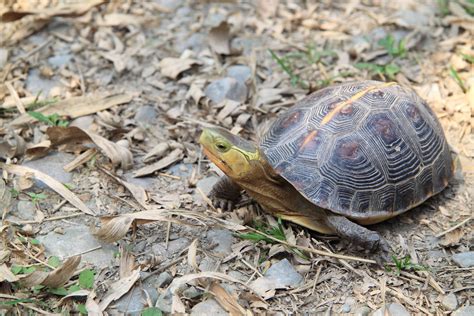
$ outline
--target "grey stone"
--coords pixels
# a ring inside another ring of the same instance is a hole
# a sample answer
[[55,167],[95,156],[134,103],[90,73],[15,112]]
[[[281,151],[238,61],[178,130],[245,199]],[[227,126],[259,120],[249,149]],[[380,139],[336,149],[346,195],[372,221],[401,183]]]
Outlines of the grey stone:
[[200,261],[199,266],[199,270],[204,272],[205,271],[216,271],[219,265],[216,259],[211,258],[206,256]]
[[240,82],[233,78],[229,77],[225,77],[214,81],[207,86],[204,91],[206,96],[216,103],[219,103],[226,99],[240,102],[244,102],[247,97],[247,89],[246,85]]
[[217,316],[227,316],[228,314],[218,303],[215,299],[209,299],[207,300],[199,303],[194,306],[191,310],[191,316],[206,316],[210,315]]
[[161,256],[167,258],[173,256],[173,255],[178,253],[185,249],[190,243],[189,239],[185,238],[180,238],[173,240],[169,241],[167,249],[165,243],[162,243],[156,244],[152,246],[152,250],[153,254],[157,256]]
[[154,107],[149,105],[145,105],[138,108],[134,118],[139,125],[149,125],[154,123],[156,119],[157,115],[157,111]]
[[193,286],[190,286],[190,287],[186,289],[182,292],[182,296],[183,296],[189,299],[193,299],[202,295],[203,291],[200,290]]
[[181,0],[154,0],[155,3],[161,7],[165,8],[172,11],[176,10],[177,8],[183,4],[183,1]]
[[17,205],[17,211],[15,215],[17,215],[20,219],[25,220],[33,220],[35,217],[36,213],[36,209],[35,205],[32,201],[24,200],[20,200]]
[[156,279],[154,283],[154,285],[157,289],[158,288],[164,287],[170,284],[173,279],[172,275],[169,273],[165,271],[166,272],[162,272]]
[[154,185],[156,181],[156,179],[152,177],[134,177],[134,174],[131,172],[126,172],[128,173],[124,173],[123,178],[128,182],[132,184],[140,186],[146,189],[151,191],[154,189]]
[[202,51],[203,49],[207,47],[207,38],[205,34],[199,33],[194,33],[182,41],[177,41],[175,45],[176,49],[178,52],[182,52],[188,49],[198,52]]
[[344,304],[341,309],[341,312],[344,313],[349,313],[351,310],[353,305],[356,303],[356,299],[353,297],[350,296],[345,299]]
[[[25,166],[42,172],[52,177],[58,181],[62,183],[70,183],[72,180],[72,173],[67,172],[66,173],[62,167],[74,159],[74,155],[66,153],[60,152],[56,152],[36,160],[28,161],[23,164]],[[42,181],[36,180],[35,179],[35,184],[40,188],[48,188]]]
[[345,303],[341,308],[341,312],[344,313],[349,313],[351,310],[351,306],[349,304]]
[[456,297],[454,293],[450,293],[444,297],[441,303],[446,310],[451,311],[455,310],[458,306],[458,302]]
[[172,175],[178,176],[182,178],[187,178],[191,175],[193,168],[193,164],[187,163],[179,163],[177,164],[176,164],[167,169],[167,173],[171,174]]
[[56,67],[60,67],[69,63],[72,57],[71,55],[67,54],[59,54],[48,58],[48,63],[53,66]]
[[458,253],[453,255],[452,257],[453,261],[461,267],[466,268],[473,267],[474,265],[474,251],[469,251],[471,252]]
[[94,121],[94,117],[92,115],[88,115],[86,116],[82,116],[75,119],[68,125],[78,127],[84,130],[88,130],[90,128]]
[[370,314],[371,310],[368,306],[359,306],[354,312],[354,316],[368,316]]
[[233,236],[231,231],[223,229],[212,229],[207,232],[207,239],[211,245],[217,245],[216,247],[212,248],[212,252],[222,255],[226,255],[232,252],[232,249],[231,249],[233,241]]
[[249,79],[251,78],[252,74],[250,67],[243,65],[232,65],[234,66],[230,66],[227,70],[227,77],[231,77],[244,84],[246,84]]
[[275,283],[279,285],[278,287],[296,286],[302,282],[303,278],[294,268],[289,261],[285,258],[277,263],[272,265],[265,274],[265,277],[270,279],[274,281]]
[[41,93],[42,96],[48,96],[51,89],[59,85],[58,81],[42,77],[38,69],[31,69],[26,80],[26,90],[33,95],[37,95]]
[[158,298],[158,293],[155,287],[151,284],[153,280],[147,279],[143,284],[139,286],[135,286],[130,290],[115,303],[115,307],[118,311],[127,315],[134,316],[138,316],[141,314],[142,310],[148,307],[146,296],[146,294],[142,291],[146,291],[151,302],[153,306]]
[[474,315],[474,305],[470,306],[464,306],[458,309],[451,314],[451,316],[470,316]]
[[38,236],[38,240],[44,245],[46,254],[49,256],[57,256],[61,259],[102,246],[99,249],[86,253],[82,255],[82,263],[91,263],[97,267],[102,268],[109,266],[114,262],[114,254],[117,248],[109,244],[101,243],[92,235],[90,230],[87,226],[81,225],[76,225],[76,226],[64,228],[64,234],[58,234],[54,232],[51,232],[46,235]]
[[385,314],[385,309],[389,309],[388,310],[391,315],[402,316],[410,316],[410,314],[408,310],[402,305],[397,303],[391,303],[387,305],[381,308],[380,308],[373,313],[372,316],[384,316]]
[[215,176],[211,176],[199,180],[196,185],[196,187],[200,189],[204,194],[208,195],[217,181],[219,180],[219,178]]

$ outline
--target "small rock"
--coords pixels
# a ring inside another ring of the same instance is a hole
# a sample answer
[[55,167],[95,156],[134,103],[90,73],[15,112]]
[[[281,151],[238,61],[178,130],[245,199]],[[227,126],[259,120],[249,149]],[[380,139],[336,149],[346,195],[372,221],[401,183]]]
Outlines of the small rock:
[[474,305],[470,305],[472,306],[465,306],[458,309],[451,314],[451,316],[470,316],[474,315]]
[[70,227],[64,228],[64,234],[58,234],[54,232],[42,236],[38,236],[38,240],[44,245],[47,256],[55,255],[61,259],[79,253],[101,246],[99,249],[86,253],[82,255],[82,262],[90,263],[100,268],[109,267],[114,260],[115,247],[109,244],[99,242],[91,233],[89,227],[82,225],[78,225]]
[[[58,181],[62,183],[70,183],[72,180],[72,173],[66,172],[64,171],[63,166],[72,161],[75,157],[70,154],[61,152],[57,152],[36,160],[28,161],[23,164],[25,166],[42,172],[52,177]],[[42,181],[34,180],[36,185],[41,188],[48,188]]]
[[171,174],[172,175],[177,176],[181,178],[186,178],[190,177],[191,174],[193,169],[193,164],[187,163],[179,163],[174,165],[167,169],[167,173]]
[[146,291],[151,302],[154,305],[158,297],[158,293],[155,287],[151,285],[147,279],[144,283],[139,286],[135,286],[131,289],[115,303],[116,309],[121,313],[132,316],[137,316],[141,315],[142,310],[148,306],[145,294],[143,291]]
[[218,316],[227,316],[228,314],[217,302],[217,301],[213,299],[209,299],[207,300],[199,303],[194,306],[191,310],[191,316],[205,316],[209,315]]
[[199,270],[204,272],[205,271],[216,271],[216,270],[219,266],[219,264],[216,259],[207,256],[203,258],[202,259],[199,264]]
[[60,67],[69,63],[72,57],[71,55],[67,54],[63,54],[54,56],[48,58],[48,63],[52,66],[56,67]]
[[233,65],[235,66],[230,66],[227,70],[227,76],[235,79],[240,82],[244,84],[246,84],[249,79],[251,78],[252,74],[250,67],[243,65]]
[[34,203],[30,201],[26,200],[20,200],[17,205],[17,212],[15,212],[18,217],[23,220],[32,220],[35,218],[36,212],[36,208]]
[[156,244],[152,246],[152,250],[153,254],[157,256],[161,256],[167,258],[173,256],[173,255],[178,253],[185,249],[190,243],[189,239],[185,238],[177,238],[179,239],[171,240],[168,244],[168,245],[167,249],[165,243],[162,243]]
[[182,53],[183,52],[187,49],[194,50],[192,51],[199,52],[201,51],[208,46],[206,35],[201,33],[193,33],[192,35],[185,39],[181,41],[177,41],[175,45],[177,51]]
[[371,310],[368,306],[360,306],[362,307],[358,307],[354,312],[354,316],[368,316],[370,314]]
[[443,307],[449,311],[455,310],[458,306],[458,302],[456,297],[454,293],[450,293],[443,298],[442,303]]
[[173,278],[167,271],[163,272],[159,275],[154,283],[154,286],[158,288],[161,288],[170,284],[173,279]]
[[214,81],[207,86],[205,90],[205,95],[209,98],[215,103],[219,103],[226,99],[240,102],[244,102],[247,97],[247,88],[245,84],[243,84],[235,79],[230,77],[219,79]]
[[342,306],[341,311],[343,313],[349,313],[351,310],[351,306],[348,304],[346,303]]
[[388,309],[390,315],[403,316],[410,316],[410,314],[408,310],[402,305],[397,303],[392,303],[390,304],[389,304],[384,307],[380,308],[373,313],[372,316],[384,316],[385,314],[385,309]]
[[345,299],[344,304],[341,309],[341,312],[344,313],[349,313],[351,311],[352,307],[356,302],[356,299],[354,297],[350,297],[350,296]]
[[157,112],[155,108],[154,107],[149,105],[145,105],[138,108],[134,118],[139,125],[146,125],[153,124],[155,121],[157,116]]
[[233,241],[233,237],[232,233],[228,230],[222,229],[212,229],[207,232],[207,239],[211,245],[217,245],[216,247],[212,248],[212,252],[222,255],[226,255],[232,252],[231,248]]
[[156,179],[152,177],[134,177],[134,174],[131,172],[126,172],[128,173],[124,173],[123,178],[128,182],[132,184],[140,186],[147,190],[153,191],[155,182],[156,182]]
[[86,116],[82,116],[75,119],[68,125],[78,127],[84,130],[88,130],[90,128],[94,121],[94,117],[92,115],[88,115]]
[[474,265],[474,251],[469,251],[471,252],[458,253],[453,255],[452,258],[454,262],[460,266],[460,267],[465,268],[473,267]]
[[188,299],[193,299],[202,295],[203,291],[200,290],[193,286],[191,286],[182,292],[182,296],[183,296]]
[[33,95],[37,95],[42,92],[42,96],[47,96],[50,94],[50,90],[59,85],[58,81],[42,77],[40,73],[39,69],[32,69],[28,74],[26,81],[26,90]]
[[175,11],[177,8],[183,4],[183,1],[181,0],[155,0],[154,2],[159,6],[167,9],[171,11]]
[[286,258],[271,266],[265,274],[264,277],[260,277],[251,283],[251,287],[255,292],[264,297],[270,296],[271,291],[277,289],[297,286],[299,284],[303,281],[303,277],[298,273]]
[[210,176],[199,180],[196,185],[196,187],[200,189],[205,195],[208,195],[217,181],[219,180],[219,178],[214,176]]

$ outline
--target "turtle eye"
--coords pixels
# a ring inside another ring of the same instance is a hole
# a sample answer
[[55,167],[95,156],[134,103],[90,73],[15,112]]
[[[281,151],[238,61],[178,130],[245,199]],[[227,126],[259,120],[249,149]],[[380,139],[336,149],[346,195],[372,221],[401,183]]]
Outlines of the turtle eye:
[[216,142],[216,147],[219,152],[223,152],[223,153],[229,150],[230,149],[230,145],[229,147],[228,144],[222,142],[218,142],[217,144]]

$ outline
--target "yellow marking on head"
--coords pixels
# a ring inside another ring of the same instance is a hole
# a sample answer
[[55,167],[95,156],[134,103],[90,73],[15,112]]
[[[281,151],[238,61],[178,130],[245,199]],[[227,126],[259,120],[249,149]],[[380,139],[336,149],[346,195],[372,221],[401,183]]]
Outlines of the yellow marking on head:
[[352,97],[347,100],[342,102],[339,104],[322,119],[320,126],[324,125],[331,121],[332,118],[338,113],[346,106],[361,98],[369,92],[374,90],[383,88],[395,85],[398,83],[392,82],[389,83],[385,83],[380,85],[372,86],[369,87],[363,90],[358,92],[352,96]]

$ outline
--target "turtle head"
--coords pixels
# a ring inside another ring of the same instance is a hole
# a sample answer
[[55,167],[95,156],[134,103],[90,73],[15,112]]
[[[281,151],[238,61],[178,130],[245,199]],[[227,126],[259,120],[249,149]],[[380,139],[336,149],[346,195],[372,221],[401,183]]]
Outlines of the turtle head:
[[259,151],[256,145],[238,136],[232,134],[227,130],[220,128],[207,128],[203,130],[199,140],[203,147],[205,155],[224,172],[228,176],[233,179],[242,179],[251,173],[254,168],[256,162],[258,162],[260,157]]

